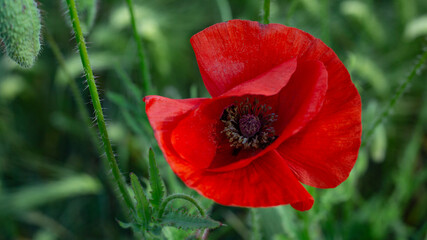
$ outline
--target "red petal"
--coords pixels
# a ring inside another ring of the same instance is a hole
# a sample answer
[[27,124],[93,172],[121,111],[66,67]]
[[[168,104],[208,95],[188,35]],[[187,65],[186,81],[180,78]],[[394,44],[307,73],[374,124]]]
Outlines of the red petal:
[[[200,114],[200,108],[194,111],[187,117],[182,120],[172,132],[171,137],[171,143],[181,158],[185,159],[199,169],[207,168],[210,164],[216,153],[217,147],[217,138],[215,129],[219,121],[219,117],[211,117],[207,114]],[[212,102],[210,99],[205,102]],[[212,113],[213,111],[208,112]]]
[[146,109],[150,122],[155,130],[155,135],[164,154],[166,159],[174,172],[190,187],[207,197],[212,199],[220,204],[251,207],[265,207],[286,204],[292,204],[293,207],[301,211],[310,209],[314,201],[310,195],[298,181],[292,173],[284,160],[274,150],[255,161],[247,167],[223,173],[213,173],[200,170],[193,164],[181,158],[174,149],[171,143],[171,133],[177,122],[181,119],[193,109],[202,103],[206,99],[197,99],[175,100],[165,98],[157,96],[150,96],[143,99],[146,103]]
[[254,78],[236,86],[231,89],[222,95],[220,97],[231,96],[255,95],[259,95],[270,96],[276,94],[288,83],[292,75],[295,71],[297,67],[297,62],[295,58],[284,62],[270,70]]
[[277,129],[284,129],[280,135],[278,141],[282,142],[302,129],[307,123],[313,119],[322,108],[324,100],[328,87],[328,74],[325,67],[321,61],[308,61],[300,64],[292,79],[286,87],[281,92],[278,100],[279,104],[278,109],[279,120],[276,126]]
[[151,125],[154,131],[155,135],[160,147],[162,150],[165,148],[164,144],[170,144],[170,139],[165,139],[162,137],[166,134],[170,136],[171,131],[175,128],[180,121],[187,116],[189,112],[197,107],[202,103],[208,99],[199,98],[179,100],[171,99],[159,96],[148,96],[144,98],[146,105],[146,112]]
[[[223,149],[223,145],[229,145],[228,139],[219,140],[223,134],[219,133],[224,129],[220,119],[224,109],[235,101],[236,97],[248,94],[266,95],[267,96],[277,94],[288,82],[296,68],[296,60],[292,59],[281,64],[267,72],[257,77],[234,88],[217,98],[205,101],[200,107],[181,121],[173,131],[171,137],[172,144],[181,157],[192,163],[200,169],[207,168],[215,158],[226,161],[238,161],[231,154],[232,149],[226,148],[225,154],[221,154],[221,149]],[[203,149],[203,151],[194,151],[194,149]],[[239,154],[239,160],[245,155]],[[278,103],[274,102],[275,106]]]
[[299,180],[303,183],[312,186],[320,188],[332,188],[337,186],[347,178],[356,161],[361,141],[361,102],[360,97],[356,89],[352,83],[349,75],[344,66],[334,53],[321,41],[316,41],[307,53],[302,57],[308,59],[318,59],[324,63],[328,71],[329,78],[328,85],[328,89],[322,109],[314,119],[305,126],[303,130],[287,140],[278,148],[279,153],[287,160],[290,167]]
[[261,152],[255,152],[258,154],[243,159],[230,156],[230,151],[218,152],[214,159],[229,159],[229,164],[214,168],[210,168],[209,171],[228,171],[243,167],[248,165],[255,159],[268,152],[278,147],[285,140],[299,131],[319,112],[322,107],[327,88],[327,82],[328,78],[326,70],[323,64],[318,61],[312,61],[299,64],[295,73],[289,82],[277,96],[269,100],[269,102],[276,102],[277,105],[270,104],[279,116],[277,123],[275,126],[277,134],[279,132],[279,138]]
[[312,197],[298,181],[289,168],[284,160],[274,150],[254,161],[246,167],[227,172],[216,173],[200,171],[194,174],[188,167],[183,165],[184,171],[176,171],[179,176],[187,185],[206,197],[211,199],[220,204],[245,207],[268,207],[287,204],[291,204],[296,209],[302,211],[310,209],[314,202]]
[[256,22],[240,20],[233,20],[228,22],[216,24],[198,33],[191,38],[191,43],[195,52],[201,74],[206,87],[211,95],[215,97],[220,95],[234,87],[257,76],[290,59],[300,56],[310,45],[315,38],[303,31],[278,24],[273,24],[263,25]]
[[143,100],[146,104],[146,111],[151,125],[154,131],[161,130],[170,130],[171,125],[176,125],[185,115],[187,113],[197,107],[203,102],[208,99],[203,98],[183,99],[178,100],[166,98],[166,97],[152,95],[150,96],[146,96]]

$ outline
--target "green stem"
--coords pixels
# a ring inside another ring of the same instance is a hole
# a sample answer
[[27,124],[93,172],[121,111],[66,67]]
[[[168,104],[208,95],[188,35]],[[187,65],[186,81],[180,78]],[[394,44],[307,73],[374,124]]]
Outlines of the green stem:
[[145,96],[150,91],[151,87],[151,81],[149,72],[147,64],[141,39],[137,31],[136,23],[135,18],[133,7],[132,0],[126,0],[128,6],[131,19],[132,28],[134,37],[137,45],[138,54],[140,66],[140,70],[142,75],[142,88],[144,92]]
[[67,4],[69,9],[69,13],[76,37],[83,67],[86,75],[87,81],[88,86],[94,108],[99,130],[108,162],[112,171],[113,176],[118,186],[127,207],[132,211],[134,210],[134,205],[126,186],[124,179],[120,171],[112,150],[108,135],[107,129],[105,123],[101,105],[98,93],[90,63],[84,38],[82,33],[74,0],[67,0]]
[[263,9],[264,10],[263,21],[264,24],[269,24],[270,10],[270,0],[264,0],[264,4]]
[[251,220],[252,226],[251,227],[252,233],[251,240],[260,240],[262,239],[261,235],[259,218],[259,214],[257,209],[255,208],[251,208],[250,210]]
[[382,113],[371,126],[367,132],[366,133],[362,142],[362,147],[366,145],[366,144],[369,140],[371,136],[379,124],[381,124],[385,118],[389,115],[392,108],[393,108],[397,101],[404,92],[413,79],[421,69],[421,68],[427,59],[427,51],[424,51],[424,52],[421,56],[420,60],[417,63],[412,70],[410,74],[404,82],[400,85],[395,94],[385,109]]
[[205,218],[206,214],[204,210],[199,204],[196,200],[189,196],[185,194],[183,194],[177,193],[179,194],[174,194],[167,197],[165,199],[162,203],[159,210],[158,216],[159,220],[163,215],[165,209],[169,202],[176,199],[182,199],[188,201],[194,205],[198,210],[201,216]]
[[217,4],[219,9],[222,21],[224,22],[229,20],[232,19],[232,14],[230,6],[228,2],[228,0],[217,0]]

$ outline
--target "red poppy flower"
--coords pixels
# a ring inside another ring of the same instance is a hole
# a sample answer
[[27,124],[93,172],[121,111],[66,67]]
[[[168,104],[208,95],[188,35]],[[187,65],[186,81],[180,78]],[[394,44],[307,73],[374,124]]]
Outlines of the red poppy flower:
[[301,183],[320,188],[334,188],[347,178],[356,160],[361,141],[361,102],[360,97],[346,69],[335,53],[320,40],[303,31],[278,24],[265,25],[250,21],[233,20],[214,25],[194,35],[191,40],[204,83],[212,98],[174,100],[159,96],[149,96],[145,98],[147,114],[160,147],[172,169],[187,185],[206,197],[224,205],[252,207],[264,207],[288,204],[301,211],[310,209],[315,201]]

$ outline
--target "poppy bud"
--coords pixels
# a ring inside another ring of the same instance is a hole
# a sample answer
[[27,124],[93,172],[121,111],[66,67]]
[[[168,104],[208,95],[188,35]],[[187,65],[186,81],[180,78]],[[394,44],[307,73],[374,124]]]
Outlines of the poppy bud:
[[30,68],[33,64],[40,50],[40,36],[41,26],[40,13],[37,7],[37,3],[32,0],[5,0],[0,3],[0,38],[4,42],[8,56],[24,68]]

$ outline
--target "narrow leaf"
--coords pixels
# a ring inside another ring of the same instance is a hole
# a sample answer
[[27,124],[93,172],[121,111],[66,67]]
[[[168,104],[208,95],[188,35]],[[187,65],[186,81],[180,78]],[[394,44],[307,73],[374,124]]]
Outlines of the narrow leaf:
[[116,220],[121,228],[125,229],[129,229],[130,227],[133,231],[138,232],[140,232],[140,226],[137,224],[132,222],[128,223],[120,221],[121,220]]
[[214,220],[207,217],[203,217],[194,215],[190,215],[186,214],[181,211],[174,211],[166,213],[162,218],[161,221],[162,226],[163,225],[175,227],[181,229],[191,230],[200,229],[205,229],[207,228],[212,229],[220,227],[222,224],[219,222]]
[[142,225],[144,229],[147,229],[149,222],[150,224],[151,213],[151,209],[148,201],[145,195],[142,187],[138,178],[135,174],[131,173],[130,176],[131,180],[131,184],[135,195],[135,198],[137,202],[136,209],[136,213],[138,217],[141,221],[141,225]]
[[156,163],[155,158],[155,156],[153,151],[150,147],[149,154],[149,175],[150,185],[152,190],[151,193],[151,197],[150,201],[152,205],[155,210],[158,210],[164,198],[165,194],[165,189],[164,184],[160,176],[159,170]]
[[79,174],[77,175],[67,176],[57,180],[51,181],[47,183],[34,185],[29,185],[16,189],[9,194],[0,194],[0,215],[6,214],[12,212],[27,212],[32,209],[45,205],[47,205],[52,202],[74,197],[84,195],[93,194],[97,194],[101,191],[102,187],[101,183],[97,179],[85,174]]
[[126,223],[119,220],[117,220],[118,223],[120,227],[124,228],[125,229],[132,228],[134,224],[132,223]]

